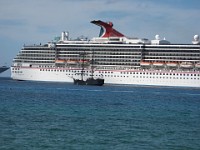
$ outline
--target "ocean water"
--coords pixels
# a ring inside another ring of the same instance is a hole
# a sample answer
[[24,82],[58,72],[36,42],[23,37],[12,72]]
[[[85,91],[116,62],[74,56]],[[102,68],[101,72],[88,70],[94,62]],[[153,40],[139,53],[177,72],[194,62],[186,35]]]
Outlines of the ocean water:
[[112,149],[117,150],[130,150],[134,149],[149,150],[200,150],[200,89],[196,88],[147,87],[143,86],[107,85],[101,87],[87,86],[79,86],[67,83],[30,82],[24,81],[15,81],[8,78],[0,78],[0,149],[3,150],[68,150],[108,150]]

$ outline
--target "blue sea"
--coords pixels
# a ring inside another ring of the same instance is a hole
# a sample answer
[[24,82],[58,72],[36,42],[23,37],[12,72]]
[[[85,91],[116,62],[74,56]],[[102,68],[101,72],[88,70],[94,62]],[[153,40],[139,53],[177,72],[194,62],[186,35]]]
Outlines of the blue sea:
[[200,89],[196,88],[159,87],[143,86],[105,85],[101,87],[89,86],[79,86],[67,83],[32,82],[28,81],[15,81],[9,78],[0,78],[0,149],[3,150],[92,150],[170,150],[200,150]]

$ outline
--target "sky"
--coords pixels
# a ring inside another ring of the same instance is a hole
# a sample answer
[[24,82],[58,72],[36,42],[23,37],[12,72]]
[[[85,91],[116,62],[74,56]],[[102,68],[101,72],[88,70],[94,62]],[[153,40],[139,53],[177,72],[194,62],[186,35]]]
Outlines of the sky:
[[[154,39],[156,34],[159,34],[161,38],[164,38],[172,43],[191,43],[193,36],[197,34],[200,35],[200,0],[0,0],[0,66],[3,65],[12,66],[12,60],[18,53],[24,44],[37,44],[41,43],[44,44],[54,39],[54,37],[59,36],[62,31],[68,31],[71,39],[76,38],[83,35],[89,38],[98,37],[100,28],[90,23],[90,21],[95,20],[110,21],[114,23],[114,28],[129,37],[134,37]],[[4,73],[0,74],[0,76],[10,76],[10,69]]]

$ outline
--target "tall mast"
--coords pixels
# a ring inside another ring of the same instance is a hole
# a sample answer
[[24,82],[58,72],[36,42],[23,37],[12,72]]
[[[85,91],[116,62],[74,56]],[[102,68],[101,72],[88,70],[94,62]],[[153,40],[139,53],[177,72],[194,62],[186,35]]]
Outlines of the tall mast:
[[91,75],[93,79],[94,68],[93,63],[94,65],[94,50],[92,48],[92,53],[91,66]]
[[82,53],[80,53],[80,56],[82,56],[82,60],[80,60],[81,64],[81,69],[82,67],[81,74],[81,80],[83,80],[84,66],[85,52],[85,51]]

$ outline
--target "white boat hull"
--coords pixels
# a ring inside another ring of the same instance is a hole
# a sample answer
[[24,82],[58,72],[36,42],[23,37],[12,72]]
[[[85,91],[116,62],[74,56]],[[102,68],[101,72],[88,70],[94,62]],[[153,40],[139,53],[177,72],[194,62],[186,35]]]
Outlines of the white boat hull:
[[[105,79],[105,83],[114,84],[120,84],[141,85],[145,85],[166,86],[173,86],[194,87],[200,87],[200,72],[198,71],[190,71],[192,72],[184,71],[186,72],[181,71],[177,72],[162,70],[164,71],[157,70],[153,71],[145,70],[147,71],[141,70],[99,70],[94,72],[94,77],[102,77]],[[19,67],[12,67],[11,70],[11,77],[16,80],[25,80],[38,81],[59,82],[73,82],[73,77],[77,77],[79,76],[77,72],[81,72],[81,69],[64,68],[56,68],[58,69],[52,68],[41,68]],[[85,70],[87,74],[84,78],[88,78],[89,71]]]
[[169,67],[177,67],[179,65],[176,63],[167,63],[166,66]]

